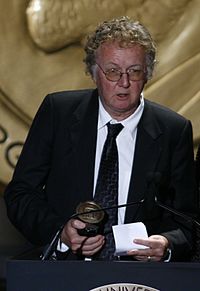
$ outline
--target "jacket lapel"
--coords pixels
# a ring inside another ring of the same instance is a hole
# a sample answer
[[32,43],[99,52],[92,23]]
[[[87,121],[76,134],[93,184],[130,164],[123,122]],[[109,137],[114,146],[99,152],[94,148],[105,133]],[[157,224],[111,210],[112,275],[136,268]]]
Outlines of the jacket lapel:
[[72,152],[73,150],[73,160],[75,168],[75,174],[78,178],[78,183],[76,186],[76,194],[79,199],[91,200],[93,192],[94,167],[95,159],[96,141],[97,133],[98,111],[98,94],[96,89],[90,93],[90,97],[85,100],[77,109],[74,114],[74,118],[71,123],[70,129]]
[[[134,158],[132,171],[130,184],[128,198],[128,203],[135,201],[139,201],[142,199],[144,199],[147,193],[147,176],[149,172],[155,172],[157,168],[158,163],[162,148],[161,147],[160,139],[162,132],[158,123],[151,111],[152,111],[151,106],[148,101],[145,101],[145,106],[144,111],[138,126]],[[125,220],[126,223],[135,221],[138,213],[139,208],[139,204],[132,207],[128,207],[126,211]]]

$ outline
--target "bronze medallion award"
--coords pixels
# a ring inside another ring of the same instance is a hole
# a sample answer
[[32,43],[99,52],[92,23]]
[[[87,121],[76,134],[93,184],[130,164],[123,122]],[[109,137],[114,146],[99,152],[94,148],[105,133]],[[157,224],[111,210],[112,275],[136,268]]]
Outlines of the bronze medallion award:
[[76,211],[76,217],[80,219],[82,221],[86,223],[86,227],[83,229],[78,230],[79,234],[85,236],[94,236],[99,233],[101,233],[102,228],[102,224],[104,217],[105,214],[101,207],[93,201],[88,201],[81,203],[77,206]]

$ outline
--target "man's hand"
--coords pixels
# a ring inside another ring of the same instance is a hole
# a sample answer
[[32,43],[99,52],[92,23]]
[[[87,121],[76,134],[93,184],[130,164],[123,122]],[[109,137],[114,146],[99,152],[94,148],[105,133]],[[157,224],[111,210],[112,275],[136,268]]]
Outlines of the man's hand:
[[72,251],[75,254],[81,254],[88,257],[93,255],[99,251],[105,243],[105,239],[103,235],[97,235],[93,237],[80,236],[78,233],[78,229],[82,229],[85,228],[86,224],[79,220],[75,219],[70,219],[65,225],[61,234],[61,242],[68,246]]
[[161,261],[163,258],[169,245],[169,243],[167,239],[164,236],[160,235],[153,235],[146,239],[135,239],[134,242],[135,243],[143,245],[149,248],[145,249],[128,251],[128,255],[133,255],[135,259],[141,261]]

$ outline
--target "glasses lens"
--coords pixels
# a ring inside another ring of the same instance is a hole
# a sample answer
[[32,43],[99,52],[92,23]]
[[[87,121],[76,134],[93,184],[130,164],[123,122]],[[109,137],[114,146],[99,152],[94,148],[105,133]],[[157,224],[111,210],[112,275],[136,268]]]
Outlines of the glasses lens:
[[111,81],[119,81],[119,80],[121,77],[121,72],[117,70],[111,69],[112,70],[108,70],[105,75],[106,75],[106,78]]
[[133,81],[138,81],[143,79],[144,71],[141,69],[129,69],[127,72],[129,76],[129,79]]

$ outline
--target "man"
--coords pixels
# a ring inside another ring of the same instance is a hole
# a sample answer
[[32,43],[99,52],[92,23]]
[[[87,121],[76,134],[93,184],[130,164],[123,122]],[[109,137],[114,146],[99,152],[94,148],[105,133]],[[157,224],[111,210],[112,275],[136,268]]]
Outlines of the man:
[[[80,202],[96,199],[101,165],[101,157],[108,130],[108,123],[115,124],[121,123],[122,127],[116,138],[118,157],[117,181],[118,185],[117,203],[121,204],[145,199],[142,205],[118,209],[118,223],[127,223],[141,221],[145,224],[149,235],[148,239],[143,240],[135,238],[134,242],[146,246],[146,249],[130,250],[127,254],[127,258],[142,261],[161,261],[165,260],[184,261],[190,258],[192,247],[192,227],[188,222],[156,205],[155,196],[165,204],[180,211],[194,214],[197,199],[195,189],[195,182],[193,153],[192,132],[191,125],[189,121],[168,109],[144,99],[142,93],[145,85],[152,75],[155,61],[155,45],[148,31],[144,26],[125,17],[101,23],[97,28],[94,33],[89,36],[85,48],[86,55],[85,62],[88,70],[98,89],[54,93],[47,96],[44,100],[34,120],[19,160],[12,180],[6,189],[5,196],[8,211],[8,215],[15,226],[34,244],[43,245],[50,243],[58,229],[64,224],[58,246],[62,252],[66,250],[67,258],[73,253],[75,257],[80,258],[89,257],[95,259],[102,258],[100,253],[107,249],[107,244],[111,239],[102,233],[89,237],[79,234],[79,230],[85,228],[86,224],[79,219],[71,218]],[[159,173],[159,181],[155,180],[149,173]],[[103,259],[114,259],[114,251],[112,255]],[[103,180],[107,187],[111,186]],[[166,253],[169,248],[171,253]]]

